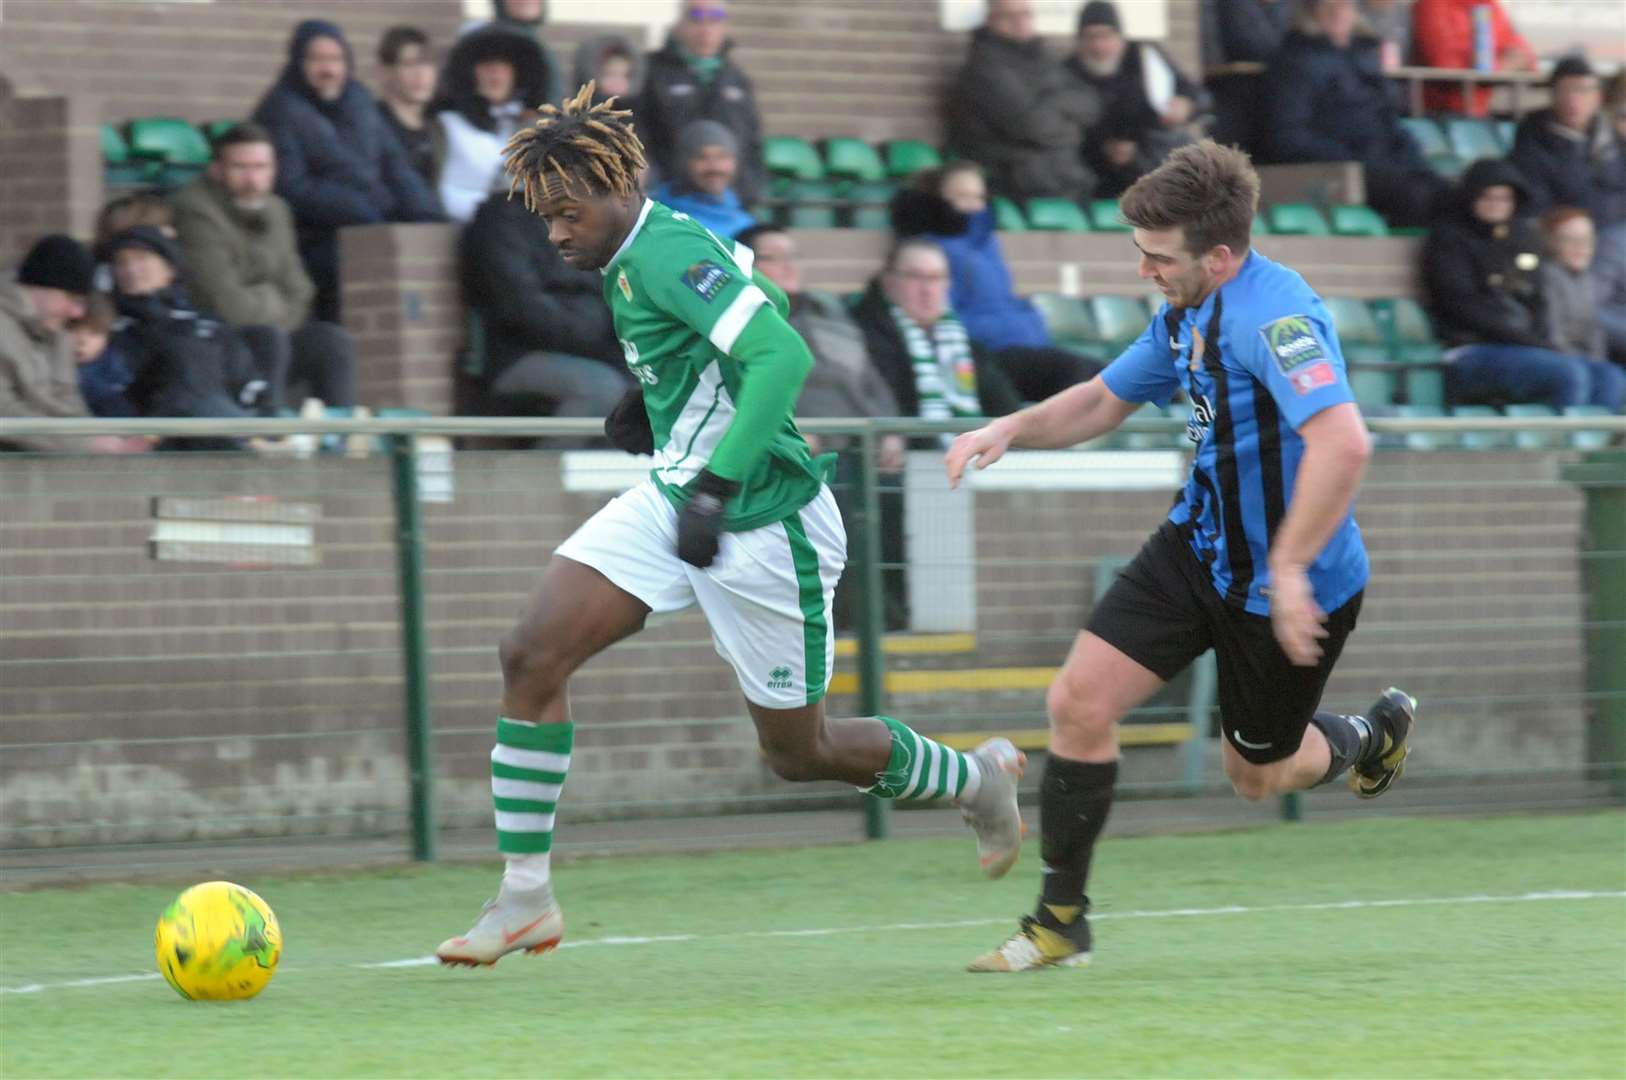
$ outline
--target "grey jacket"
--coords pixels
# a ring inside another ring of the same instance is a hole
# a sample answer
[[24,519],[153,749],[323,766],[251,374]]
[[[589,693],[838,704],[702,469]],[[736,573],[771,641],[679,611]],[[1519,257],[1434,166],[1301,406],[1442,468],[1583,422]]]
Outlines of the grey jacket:
[[240,210],[220,186],[204,175],[172,197],[177,232],[187,263],[186,282],[198,307],[234,325],[268,325],[292,332],[308,320],[315,290],[299,256],[293,220],[287,202],[273,193],[262,211]]
[[[90,415],[79,389],[77,367],[68,333],[46,330],[38,320],[24,287],[12,280],[0,281],[0,419],[31,417],[81,418]],[[79,449],[82,440],[41,436],[0,436],[0,443],[29,450],[53,451]]]
[[837,298],[816,292],[802,292],[791,298],[789,323],[807,343],[816,361],[803,386],[796,410],[797,416],[829,418],[866,417],[894,417],[900,415],[896,400],[884,377],[870,360],[864,335]]
[[1552,348],[1560,352],[1595,359],[1607,359],[1607,346],[1604,328],[1597,314],[1595,287],[1590,273],[1574,273],[1551,257],[1542,261],[1541,284],[1546,306],[1548,339]]

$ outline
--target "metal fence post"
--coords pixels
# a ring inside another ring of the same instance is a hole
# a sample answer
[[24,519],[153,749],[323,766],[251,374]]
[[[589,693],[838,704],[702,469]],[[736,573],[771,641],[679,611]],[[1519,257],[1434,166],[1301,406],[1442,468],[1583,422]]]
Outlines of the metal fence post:
[[[859,593],[861,600],[858,616],[858,671],[861,710],[864,715],[879,715],[885,707],[884,600],[881,563],[880,506],[877,471],[877,435],[871,426],[866,425],[859,439],[860,459],[857,479],[856,549],[861,576]],[[864,798],[865,836],[870,839],[885,839],[889,833],[891,802],[867,794]]]
[[1605,782],[1616,799],[1626,799],[1626,450],[1600,450],[1586,455],[1581,461],[1564,467],[1562,477],[1580,486],[1586,498],[1585,525],[1582,535],[1582,570],[1587,589],[1587,689],[1595,702],[1587,723],[1585,757],[1588,777]]
[[392,467],[400,609],[404,693],[414,858],[421,861],[434,861],[436,852],[428,676],[428,658],[423,580],[423,542],[414,436],[394,433],[388,437]]

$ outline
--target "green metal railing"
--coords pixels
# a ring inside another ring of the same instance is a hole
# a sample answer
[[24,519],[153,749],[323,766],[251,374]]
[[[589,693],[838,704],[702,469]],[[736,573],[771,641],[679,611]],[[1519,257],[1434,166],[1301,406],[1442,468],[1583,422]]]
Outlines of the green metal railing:
[[[340,435],[379,441],[367,461],[317,458],[304,463],[248,455],[143,455],[138,461],[0,455],[0,772],[11,796],[33,772],[58,779],[74,770],[157,787],[173,782],[161,764],[168,754],[200,778],[201,805],[230,784],[200,755],[344,759],[329,748],[351,739],[391,756],[389,727],[341,723],[351,682],[398,692],[405,724],[396,723],[404,793],[361,809],[297,812],[272,799],[277,780],[264,780],[266,806],[235,811],[222,835],[348,834],[347,814],[388,834],[397,813],[418,859],[433,859],[445,827],[473,824],[480,812],[474,758],[483,755],[490,727],[467,702],[490,693],[497,629],[491,611],[525,591],[551,544],[607,497],[609,486],[578,494],[560,481],[565,459],[554,451],[458,453],[456,502],[426,501],[418,441],[433,436],[579,437],[598,433],[598,421],[469,418],[238,421],[133,420],[0,422],[0,435]],[[1576,433],[1620,439],[1626,418],[1492,418],[1371,420],[1379,440],[1397,444],[1380,454],[1361,500],[1373,522],[1374,593],[1342,667],[1364,672],[1389,664],[1400,676],[1435,688],[1424,696],[1432,715],[1459,713],[1503,723],[1508,754],[1505,766],[1445,767],[1440,753],[1414,770],[1425,785],[1433,779],[1448,800],[1486,782],[1527,785],[1526,803],[1626,793],[1626,452],[1571,448]],[[1043,727],[1043,674],[1063,657],[1089,601],[1064,586],[1093,579],[1136,546],[1167,505],[1167,490],[1094,492],[1061,483],[1037,455],[990,472],[1004,481],[961,501],[963,520],[988,537],[989,547],[951,552],[928,528],[911,537],[907,559],[889,562],[882,554],[883,501],[898,485],[876,468],[879,439],[892,432],[920,439],[965,427],[916,421],[804,421],[810,435],[847,438],[849,575],[855,598],[853,671],[837,703],[865,715],[891,711],[924,730],[947,733]],[[618,649],[639,662],[587,677],[594,708],[648,699],[607,726],[587,774],[732,753],[732,765],[716,765],[732,788],[718,795],[670,794],[651,801],[596,794],[590,779],[576,813],[601,817],[673,811],[851,805],[852,796],[826,787],[793,795],[738,764],[738,738],[701,731],[707,707],[684,702],[720,699],[723,665],[705,657],[703,627],[689,622]],[[240,570],[230,565],[139,565],[128,538],[100,544],[73,523],[107,501],[107,520],[127,524],[133,500],[186,496],[356,503],[317,529],[327,564],[313,569]],[[341,594],[360,577],[393,574],[393,619],[373,613],[387,594],[354,589],[369,614],[332,631],[341,645],[252,644],[256,627],[298,626],[294,603],[277,600],[277,584],[315,576]],[[922,659],[887,635],[883,577],[905,573],[962,590],[977,616],[956,635],[938,629],[915,636],[964,639]],[[177,682],[174,709],[151,708],[126,729],[85,714],[89,686],[108,676],[108,700],[138,683],[143,655],[181,670],[194,663],[201,677]],[[185,606],[181,585],[205,585],[209,604],[224,611],[242,606],[268,621],[222,631],[219,647],[165,645],[162,618]],[[30,824],[11,804],[0,822],[0,848],[15,852],[56,843],[114,843],[143,833],[140,818],[86,825]],[[122,606],[152,604],[152,635],[120,629],[113,653],[74,655],[74,628]],[[223,659],[276,671],[248,681],[243,707],[224,710],[210,728],[212,705],[191,708],[184,696],[211,686],[207,668]],[[1152,740],[1125,789],[1179,798],[1193,789],[1188,766]],[[478,535],[504,521],[505,506],[547,487],[547,506],[526,511],[548,534],[526,545]],[[1464,678],[1473,643],[1530,673],[1534,689],[1523,694],[1513,675],[1480,693]],[[1455,440],[1465,432],[1519,435],[1529,449],[1407,451],[1408,436]],[[1184,427],[1167,419],[1132,417],[1123,430],[1137,449],[1161,447],[1166,456]],[[636,675],[646,662],[677,669],[696,688],[668,700],[647,695]],[[1517,724],[1553,727],[1536,768],[1518,768]],[[333,700],[303,732],[274,730],[289,701]],[[184,838],[199,810],[178,808],[153,824],[164,837]],[[888,834],[887,803],[861,800],[866,836]],[[253,712],[263,697],[267,730],[237,730],[225,712]],[[1166,735],[1183,702],[1138,731]],[[1316,799],[1283,801],[1284,817],[1316,813]],[[942,499],[910,472],[909,500]],[[259,574],[254,604],[239,600],[245,574]],[[479,503],[479,523],[459,532],[465,502]],[[383,538],[393,547],[393,571],[372,554]],[[1328,694],[1359,708],[1352,690],[1336,682]],[[197,724],[180,731],[173,714],[196,712]],[[318,805],[322,776],[302,781]],[[1584,746],[1571,748],[1569,719],[1578,724]],[[1206,731],[1188,749],[1213,748]],[[1430,663],[1450,643],[1452,661]]]

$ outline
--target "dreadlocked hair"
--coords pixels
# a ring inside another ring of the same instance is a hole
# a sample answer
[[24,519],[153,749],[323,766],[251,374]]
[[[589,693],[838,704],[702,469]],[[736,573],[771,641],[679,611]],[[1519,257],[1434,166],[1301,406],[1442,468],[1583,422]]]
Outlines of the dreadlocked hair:
[[516,190],[522,192],[525,206],[534,213],[544,200],[549,176],[556,179],[565,192],[575,196],[578,192],[630,196],[638,191],[638,177],[646,164],[643,145],[635,133],[630,110],[616,109],[616,97],[592,105],[596,82],[589,82],[561,105],[543,104],[538,120],[514,133],[504,148],[504,168],[510,179],[510,198]]

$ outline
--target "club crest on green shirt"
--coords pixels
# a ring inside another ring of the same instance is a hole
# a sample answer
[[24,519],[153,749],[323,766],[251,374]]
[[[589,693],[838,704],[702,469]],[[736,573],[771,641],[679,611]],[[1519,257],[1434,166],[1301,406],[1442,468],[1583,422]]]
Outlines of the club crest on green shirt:
[[732,279],[730,272],[718,263],[707,260],[690,265],[683,273],[683,282],[703,300],[710,303],[716,296]]
[[632,289],[629,279],[624,269],[618,271],[618,277],[617,282],[619,289],[626,301],[631,302],[633,298]]

